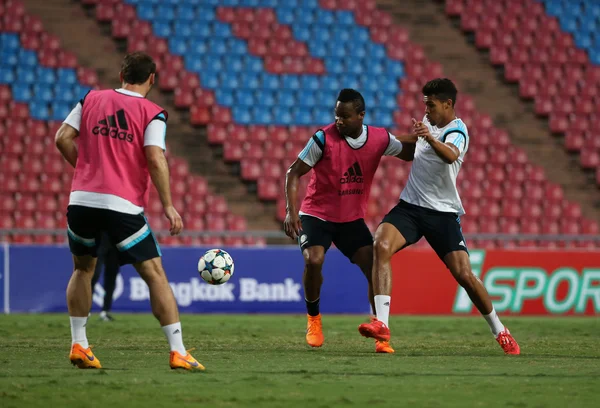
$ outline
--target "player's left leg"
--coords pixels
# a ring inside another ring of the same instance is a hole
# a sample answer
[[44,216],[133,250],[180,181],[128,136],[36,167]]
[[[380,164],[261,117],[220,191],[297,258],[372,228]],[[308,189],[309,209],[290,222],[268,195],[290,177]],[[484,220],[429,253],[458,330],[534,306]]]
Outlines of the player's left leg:
[[[368,285],[368,297],[371,307],[372,314],[375,314],[376,310],[374,295],[372,274],[373,266],[373,237],[368,227],[362,218],[355,221],[347,223],[339,224],[333,241],[340,251],[355,264],[359,267],[367,279]],[[391,346],[388,341],[375,340],[375,348],[377,353],[394,353],[394,350]],[[371,321],[376,320],[375,316],[371,316]]]
[[425,236],[432,247],[448,268],[459,285],[464,288],[473,303],[488,323],[494,336],[506,354],[520,354],[520,348],[506,327],[502,324],[495,311],[489,294],[481,281],[472,271],[468,252],[460,224],[460,218],[450,213],[432,213],[423,218],[426,232]]
[[69,206],[67,213],[69,247],[73,256],[74,269],[67,287],[66,295],[71,327],[72,343],[69,357],[72,364],[80,368],[101,368],[101,364],[91,351],[88,343],[86,331],[86,324],[92,301],[91,281],[95,270],[98,245],[98,237],[97,224],[98,210],[80,206]]

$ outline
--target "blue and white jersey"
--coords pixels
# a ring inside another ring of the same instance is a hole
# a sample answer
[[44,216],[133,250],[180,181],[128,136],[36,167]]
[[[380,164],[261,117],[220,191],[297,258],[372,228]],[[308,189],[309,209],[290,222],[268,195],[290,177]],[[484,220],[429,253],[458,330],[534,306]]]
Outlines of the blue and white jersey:
[[455,144],[460,153],[458,159],[451,164],[444,162],[436,153],[429,143],[421,138],[417,141],[415,153],[407,184],[401,194],[400,199],[415,205],[443,212],[457,213],[461,215],[465,213],[456,185],[457,177],[469,146],[469,137],[467,127],[459,117],[455,119],[442,128],[430,124],[425,116],[422,121],[428,128],[433,137],[443,142]]

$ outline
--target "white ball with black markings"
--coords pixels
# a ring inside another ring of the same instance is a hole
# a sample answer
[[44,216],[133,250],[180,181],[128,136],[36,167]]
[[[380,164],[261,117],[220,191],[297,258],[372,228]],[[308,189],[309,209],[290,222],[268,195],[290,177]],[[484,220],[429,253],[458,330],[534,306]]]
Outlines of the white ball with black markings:
[[225,251],[221,249],[210,249],[199,259],[198,266],[198,270],[203,280],[208,283],[214,285],[219,285],[228,281],[234,273],[234,263],[232,257]]

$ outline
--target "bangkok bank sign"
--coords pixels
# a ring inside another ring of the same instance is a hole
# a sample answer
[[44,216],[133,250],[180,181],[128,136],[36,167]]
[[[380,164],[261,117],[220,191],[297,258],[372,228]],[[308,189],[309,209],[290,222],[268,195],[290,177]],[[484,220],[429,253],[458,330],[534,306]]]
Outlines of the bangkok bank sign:
[[[600,315],[600,253],[591,252],[472,250],[470,255],[473,272],[484,284],[491,296],[495,307],[499,313],[510,314],[542,315],[546,314],[561,315]],[[477,314],[466,292],[457,285],[444,265],[431,251],[402,251],[396,255],[393,261],[394,282],[391,308],[392,313],[401,314]]]

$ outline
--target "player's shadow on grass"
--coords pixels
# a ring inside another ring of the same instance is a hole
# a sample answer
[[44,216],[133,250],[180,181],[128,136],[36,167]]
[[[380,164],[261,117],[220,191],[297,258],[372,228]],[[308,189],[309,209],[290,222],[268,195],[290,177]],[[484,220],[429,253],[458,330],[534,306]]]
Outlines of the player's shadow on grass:
[[511,372],[499,373],[473,373],[451,372],[440,373],[400,372],[384,372],[386,373],[378,372],[334,371],[326,370],[316,371],[304,370],[265,371],[254,371],[251,373],[258,374],[272,375],[274,374],[289,375],[318,376],[322,375],[327,376],[348,376],[367,377],[372,376],[379,377],[396,377],[400,378],[407,377],[484,377],[537,378],[571,378],[600,379],[600,374],[571,374],[573,375],[540,373],[532,374],[520,374]]

